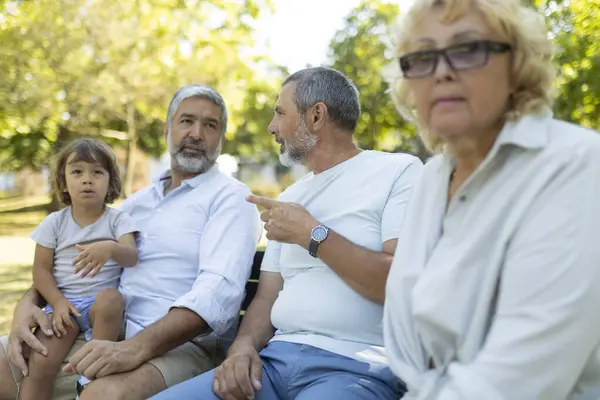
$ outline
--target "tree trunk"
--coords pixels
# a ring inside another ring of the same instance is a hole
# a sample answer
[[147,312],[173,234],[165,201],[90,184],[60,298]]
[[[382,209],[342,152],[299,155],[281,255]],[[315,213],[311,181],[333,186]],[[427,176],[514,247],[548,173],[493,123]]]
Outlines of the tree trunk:
[[137,146],[137,134],[135,116],[135,109],[134,104],[130,102],[127,106],[127,137],[126,166],[124,175],[123,194],[126,198],[132,194],[133,181],[135,166]]

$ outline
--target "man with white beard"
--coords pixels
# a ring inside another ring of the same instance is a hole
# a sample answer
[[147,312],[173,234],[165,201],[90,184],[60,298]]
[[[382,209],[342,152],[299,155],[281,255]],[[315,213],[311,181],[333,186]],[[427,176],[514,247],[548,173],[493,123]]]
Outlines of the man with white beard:
[[385,283],[395,249],[411,187],[423,166],[414,156],[361,150],[354,144],[353,135],[360,114],[359,95],[353,83],[337,70],[319,67],[298,71],[285,80],[275,108],[275,115],[268,129],[280,146],[280,161],[288,166],[294,163],[305,165],[311,172],[283,192],[277,200],[251,196],[247,200],[265,209],[261,216],[270,239],[262,265],[258,290],[247,312],[226,360],[216,369],[160,393],[154,400],[197,399],[295,399],[394,400],[401,397],[404,387],[389,370],[383,346],[382,323]]
[[[262,231],[256,207],[244,200],[250,191],[244,184],[221,173],[215,163],[220,152],[227,124],[227,112],[222,97],[213,89],[203,85],[192,85],[181,88],[174,96],[168,109],[165,133],[171,158],[171,168],[150,186],[137,192],[123,202],[121,209],[131,215],[139,230],[137,240],[139,264],[123,271],[119,288],[126,298],[125,340],[120,342],[78,340],[63,370],[87,377],[93,381],[83,389],[79,384],[80,399],[146,399],[164,389],[215,367],[223,359],[224,348],[233,340],[246,281],[250,274],[255,249]],[[31,325],[39,325],[45,332],[48,326],[38,305],[38,294],[32,288],[17,306],[9,339],[3,338],[4,349],[0,348],[0,399],[16,397],[16,388],[21,372],[27,368],[22,355],[23,341],[42,354],[44,350],[31,333]],[[53,399],[73,399],[76,395],[74,378],[61,373],[56,380]],[[6,360],[6,352],[10,356],[11,364]]]

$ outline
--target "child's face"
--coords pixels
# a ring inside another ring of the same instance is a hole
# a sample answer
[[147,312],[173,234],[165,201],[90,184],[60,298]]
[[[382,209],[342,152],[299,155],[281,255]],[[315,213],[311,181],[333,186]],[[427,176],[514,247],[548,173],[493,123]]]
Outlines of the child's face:
[[88,205],[103,205],[107,195],[110,176],[107,170],[103,168],[100,164],[81,161],[73,161],[76,154],[72,154],[68,157],[65,170],[66,189],[70,196],[72,204]]

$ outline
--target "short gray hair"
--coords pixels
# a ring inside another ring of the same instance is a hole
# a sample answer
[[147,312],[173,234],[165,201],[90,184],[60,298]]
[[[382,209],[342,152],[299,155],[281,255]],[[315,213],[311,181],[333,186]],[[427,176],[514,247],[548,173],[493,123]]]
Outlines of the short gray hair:
[[302,115],[311,107],[320,102],[324,103],[328,108],[328,112],[333,121],[343,128],[353,132],[356,128],[360,114],[359,92],[353,82],[340,72],[334,69],[323,67],[315,67],[301,70],[287,77],[283,83],[283,87],[288,83],[296,82],[296,85],[293,96],[293,101]]
[[209,100],[219,107],[221,111],[221,122],[222,134],[226,133],[228,118],[226,106],[222,97],[214,88],[201,84],[192,84],[181,87],[174,95],[169,105],[167,113],[167,125],[170,131],[173,118],[182,101],[188,98],[195,97]]

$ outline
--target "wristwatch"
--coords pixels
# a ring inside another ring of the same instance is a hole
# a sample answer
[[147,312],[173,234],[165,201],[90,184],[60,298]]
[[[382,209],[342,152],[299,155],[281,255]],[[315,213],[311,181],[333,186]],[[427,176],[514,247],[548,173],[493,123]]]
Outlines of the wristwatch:
[[318,225],[312,229],[311,234],[311,240],[308,248],[309,254],[313,257],[317,258],[317,250],[319,245],[328,237],[329,229],[323,225]]

